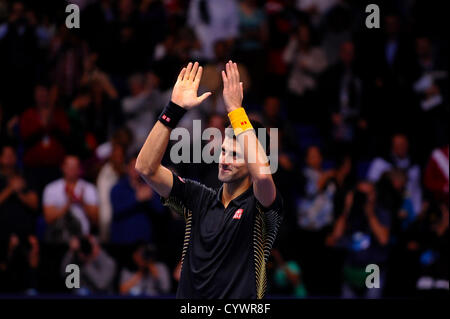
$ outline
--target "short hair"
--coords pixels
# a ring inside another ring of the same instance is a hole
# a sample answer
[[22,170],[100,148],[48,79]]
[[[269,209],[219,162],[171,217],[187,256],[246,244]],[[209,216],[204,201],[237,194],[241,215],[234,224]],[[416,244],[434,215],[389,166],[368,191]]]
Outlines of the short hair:
[[[250,122],[255,130],[256,135],[258,139],[263,147],[267,156],[271,155],[270,154],[270,136],[267,129],[260,122],[255,120],[251,120]],[[259,138],[259,129],[264,129],[265,131],[265,145],[263,145],[263,144]],[[225,130],[225,136],[231,138],[236,139],[236,135],[234,134],[234,130]],[[228,128],[232,128],[231,124],[230,124],[226,127]]]

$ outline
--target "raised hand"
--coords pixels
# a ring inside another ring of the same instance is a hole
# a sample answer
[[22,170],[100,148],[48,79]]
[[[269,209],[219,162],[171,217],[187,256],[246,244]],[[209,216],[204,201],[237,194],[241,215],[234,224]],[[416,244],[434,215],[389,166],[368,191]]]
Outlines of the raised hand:
[[239,72],[236,63],[234,63],[230,60],[226,65],[226,71],[222,71],[222,77],[224,86],[223,95],[227,111],[230,112],[242,106],[243,94],[243,84],[240,80]]
[[211,95],[211,92],[207,92],[198,97],[198,89],[203,69],[196,61],[193,65],[191,62],[186,67],[182,69],[178,77],[174,87],[172,93],[171,101],[176,104],[184,108],[189,109],[198,105]]

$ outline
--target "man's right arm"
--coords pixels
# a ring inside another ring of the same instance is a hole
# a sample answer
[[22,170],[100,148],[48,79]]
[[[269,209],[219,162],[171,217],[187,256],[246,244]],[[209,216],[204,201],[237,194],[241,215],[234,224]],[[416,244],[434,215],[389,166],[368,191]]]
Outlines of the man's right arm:
[[168,144],[170,133],[170,129],[158,121],[157,121],[146,140],[138,156],[136,163],[136,169],[151,187],[162,197],[167,198],[171,192],[173,180],[171,171],[162,165],[161,164],[162,157],[163,157]]
[[[171,171],[165,167],[161,165],[161,161],[166,150],[170,135],[171,128],[158,120],[151,131],[138,156],[136,163],[136,169],[151,187],[162,197],[167,198],[170,194],[173,184],[173,176]],[[197,94],[202,72],[202,67],[196,62],[195,64],[189,63],[187,67],[183,68],[178,77],[172,92],[171,102],[182,108],[187,110],[198,105],[211,95],[210,91],[198,97]]]

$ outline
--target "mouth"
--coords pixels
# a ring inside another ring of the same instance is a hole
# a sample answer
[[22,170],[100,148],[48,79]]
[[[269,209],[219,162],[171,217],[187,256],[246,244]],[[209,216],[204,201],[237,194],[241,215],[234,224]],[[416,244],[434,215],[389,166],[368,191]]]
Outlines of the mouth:
[[222,172],[230,172],[232,171],[231,166],[227,165],[222,165],[224,164],[220,165],[220,168]]

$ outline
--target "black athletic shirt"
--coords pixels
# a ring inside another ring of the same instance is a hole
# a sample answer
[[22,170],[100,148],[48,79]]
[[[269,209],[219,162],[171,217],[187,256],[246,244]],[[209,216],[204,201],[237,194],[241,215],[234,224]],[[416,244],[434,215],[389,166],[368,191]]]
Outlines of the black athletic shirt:
[[278,191],[274,203],[268,208],[264,208],[257,200],[254,195],[252,186],[239,196],[230,202],[225,210],[221,200],[223,186],[217,191],[209,188],[193,180],[184,179],[173,173],[173,186],[169,197],[162,200],[165,205],[182,214],[186,221],[185,238],[183,247],[181,276],[177,292],[177,298],[228,299],[263,298],[266,290],[266,264],[282,218],[282,199]]

